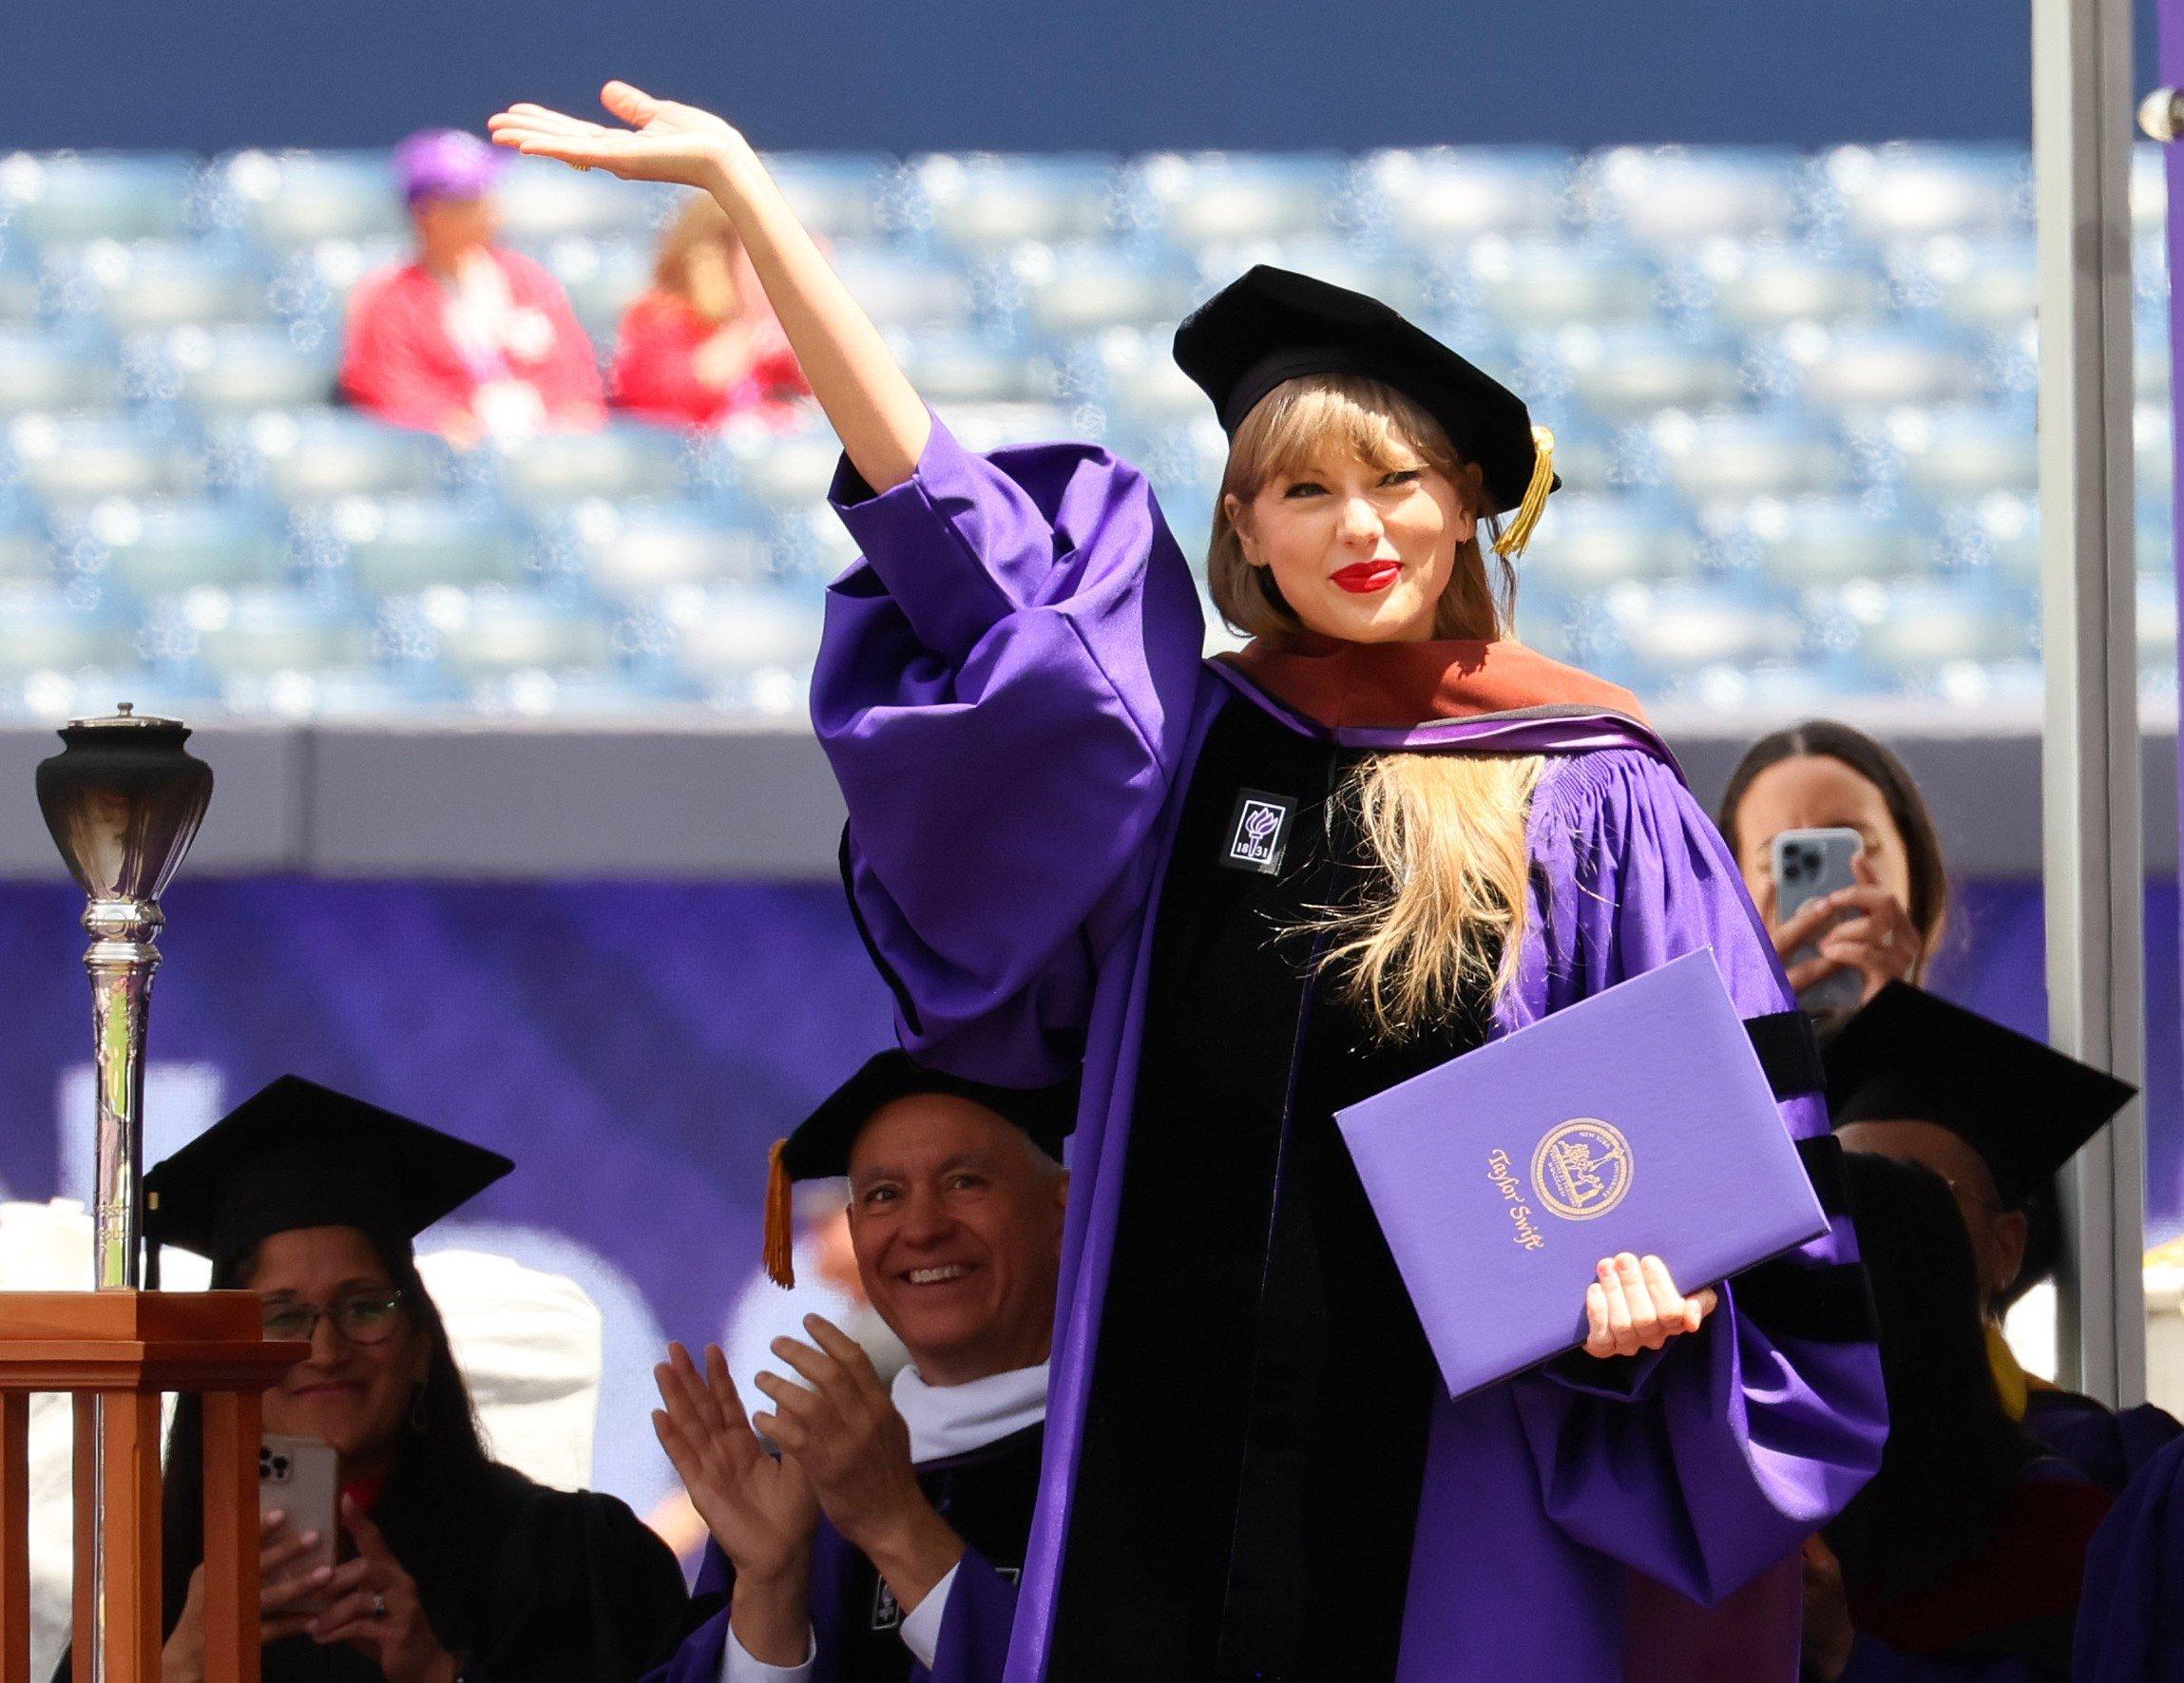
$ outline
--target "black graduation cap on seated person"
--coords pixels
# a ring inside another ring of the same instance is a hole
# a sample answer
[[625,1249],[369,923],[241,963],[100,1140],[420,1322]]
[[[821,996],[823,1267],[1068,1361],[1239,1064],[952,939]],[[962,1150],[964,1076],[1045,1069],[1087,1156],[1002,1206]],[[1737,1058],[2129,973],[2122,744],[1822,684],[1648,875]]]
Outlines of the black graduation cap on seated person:
[[291,1075],[278,1078],[146,1174],[145,1231],[152,1245],[175,1245],[219,1261],[239,1257],[266,1236],[301,1226],[352,1226],[365,1231],[393,1256],[406,1253],[414,1235],[512,1170],[511,1159],[326,1086]]
[[2134,1085],[1908,984],[1891,983],[1845,1024],[1825,1050],[1830,1119],[1835,1127],[1858,1120],[1926,1120],[1958,1134],[1985,1158],[2004,1204],[2015,1208],[2045,1184],[2136,1093]]
[[1515,393],[1384,303],[1362,294],[1297,273],[1263,264],[1255,266],[1198,307],[1179,326],[1174,339],[1175,361],[1212,399],[1230,438],[1258,401],[1286,380],[1317,373],[1349,373],[1378,380],[1408,395],[1440,422],[1460,456],[1481,468],[1491,514],[1514,514],[1495,547],[1511,558],[1523,550],[1550,492],[1561,483],[1553,470],[1553,434],[1532,424],[1525,404]]
[[891,1048],[873,1056],[770,1152],[764,1258],[768,1275],[783,1288],[794,1285],[792,1187],[795,1182],[847,1176],[855,1140],[877,1111],[900,1099],[924,1094],[946,1094],[968,1100],[1016,1125],[1045,1154],[1058,1159],[1074,1126],[1078,1086],[1073,1081],[1032,1090],[996,1086],[921,1066],[899,1049]]

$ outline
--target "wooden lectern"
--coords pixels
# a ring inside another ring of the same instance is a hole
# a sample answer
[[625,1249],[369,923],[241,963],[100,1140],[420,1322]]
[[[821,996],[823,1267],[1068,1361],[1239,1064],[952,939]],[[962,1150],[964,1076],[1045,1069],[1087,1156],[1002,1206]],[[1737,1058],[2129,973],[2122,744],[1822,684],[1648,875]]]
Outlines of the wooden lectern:
[[[29,1671],[28,1430],[29,1396],[42,1391],[72,1395],[75,1420],[74,1683],[93,1683],[93,1551],[105,1549],[105,1652],[108,1683],[159,1683],[163,1640],[161,1428],[163,1392],[199,1393],[203,1396],[206,1683],[256,1683],[259,1676],[258,1463],[260,1441],[260,1393],[310,1351],[308,1345],[264,1341],[259,1297],[248,1291],[170,1293],[123,1291],[0,1293],[0,1683],[33,1683]],[[106,1489],[95,1493],[95,1445],[104,1439]]]

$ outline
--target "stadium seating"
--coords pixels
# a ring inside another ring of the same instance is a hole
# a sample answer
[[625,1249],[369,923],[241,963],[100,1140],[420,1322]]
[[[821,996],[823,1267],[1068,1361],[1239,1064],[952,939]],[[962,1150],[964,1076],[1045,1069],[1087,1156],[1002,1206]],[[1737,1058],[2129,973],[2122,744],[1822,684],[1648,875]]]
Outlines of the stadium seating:
[[[1226,439],[1167,353],[1175,320],[1251,262],[1280,262],[1380,295],[1521,389],[1556,435],[1563,489],[1519,568],[1521,633],[1659,698],[1790,705],[1888,695],[1972,706],[2038,692],[2035,276],[2029,161],[2021,149],[1904,143],[1804,153],[1760,148],[1412,148],[1359,156],[779,156],[775,173],[943,418],[973,449],[1063,436],[1097,441],[1143,467],[1187,556],[1200,566]],[[334,381],[348,290],[405,245],[384,153],[246,150],[224,157],[76,154],[0,156],[0,716],[46,716],[131,693],[282,717],[382,716],[422,709],[543,714],[686,707],[793,716],[816,645],[820,583],[853,557],[824,502],[837,452],[819,421],[692,438],[639,424],[464,453],[336,407]],[[501,200],[506,237],[559,277],[603,362],[680,196],[521,161]],[[2172,684],[2176,641],[2163,172],[2150,146],[2134,156],[2136,452],[2143,667],[2154,689]]]

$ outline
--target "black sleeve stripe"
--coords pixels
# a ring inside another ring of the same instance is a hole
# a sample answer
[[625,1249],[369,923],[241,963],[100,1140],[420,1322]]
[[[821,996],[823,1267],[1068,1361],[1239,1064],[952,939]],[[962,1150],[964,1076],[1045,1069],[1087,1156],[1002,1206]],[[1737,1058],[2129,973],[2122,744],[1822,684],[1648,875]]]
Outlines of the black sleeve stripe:
[[1849,1214],[1850,1206],[1849,1189],[1840,1143],[1831,1134],[1801,1138],[1794,1143],[1823,1212],[1832,1220]]
[[1745,1027],[1777,1100],[1826,1091],[1825,1069],[1810,1018],[1799,1009],[1745,1019]]
[[1871,1342],[1877,1337],[1877,1322],[1867,1272],[1862,1263],[1806,1264],[1780,1256],[1735,1276],[1732,1282],[1736,1311],[1772,1336],[1830,1343]]
[[905,1025],[913,1036],[922,1033],[920,1019],[912,998],[898,973],[879,950],[859,907],[853,888],[849,825],[845,821],[838,851],[838,867],[846,898],[857,935],[876,971],[890,988]]

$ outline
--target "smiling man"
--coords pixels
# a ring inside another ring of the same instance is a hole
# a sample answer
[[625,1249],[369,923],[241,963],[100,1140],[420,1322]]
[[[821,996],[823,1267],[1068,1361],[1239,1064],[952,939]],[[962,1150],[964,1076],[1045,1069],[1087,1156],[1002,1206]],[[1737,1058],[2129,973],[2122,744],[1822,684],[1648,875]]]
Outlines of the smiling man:
[[679,1345],[657,1371],[664,1406],[654,1423],[712,1537],[698,1591],[724,1603],[656,1677],[671,1683],[791,1683],[817,1677],[858,1683],[999,1678],[1005,1661],[1039,1472],[1067,1176],[1056,1158],[1073,1119],[1074,1089],[1004,1090],[927,1071],[895,1050],[877,1055],[775,1150],[768,1216],[768,1270],[790,1284],[786,1225],[791,1182],[847,1175],[851,1235],[865,1294],[911,1356],[889,1391],[854,1342],[819,1316],[806,1318],[812,1341],[776,1340],[783,1370],[757,1380],[772,1408],[751,1413],[718,1348],[707,1348],[703,1372]]

